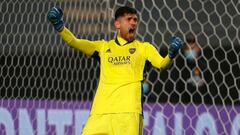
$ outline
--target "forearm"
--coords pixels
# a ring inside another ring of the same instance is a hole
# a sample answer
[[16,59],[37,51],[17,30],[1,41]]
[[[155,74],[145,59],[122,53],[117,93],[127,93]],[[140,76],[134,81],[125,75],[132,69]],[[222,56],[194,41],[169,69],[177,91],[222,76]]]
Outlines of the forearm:
[[151,65],[154,65],[161,70],[164,70],[168,68],[171,64],[173,60],[172,60],[177,54],[179,50],[182,46],[183,42],[182,41],[179,37],[175,37],[175,36],[171,38],[171,41],[170,46],[168,51],[168,55],[164,58],[163,58],[158,54],[156,50],[152,49],[152,50],[148,52],[153,52],[152,54],[150,53],[151,58],[154,64]]
[[173,61],[174,60],[170,58],[168,54],[165,58],[163,58],[158,68],[161,70],[165,70],[165,69],[169,68]]
[[92,54],[94,51],[94,46],[92,42],[92,41],[81,39],[76,38],[71,31],[69,31],[65,26],[61,32],[59,32],[59,34],[66,43],[70,46],[79,50],[88,55],[92,55]]
[[149,60],[151,62],[152,66],[161,70],[165,70],[165,69],[169,68],[169,67],[172,63],[173,60],[168,56],[170,55],[168,55],[165,57],[164,58],[162,57],[158,54],[159,55],[156,55]]

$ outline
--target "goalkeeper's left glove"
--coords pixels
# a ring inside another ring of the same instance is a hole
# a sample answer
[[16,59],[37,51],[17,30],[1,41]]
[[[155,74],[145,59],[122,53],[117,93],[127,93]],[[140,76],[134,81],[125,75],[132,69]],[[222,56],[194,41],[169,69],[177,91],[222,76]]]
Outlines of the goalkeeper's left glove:
[[61,9],[57,7],[52,7],[48,13],[47,17],[49,21],[53,24],[55,30],[59,31],[58,32],[62,31],[62,30],[64,26],[64,24],[62,20],[63,13]]
[[168,51],[170,59],[171,58],[175,58],[177,54],[179,49],[182,48],[183,44],[182,40],[178,37],[174,36],[175,37],[172,37],[170,41],[170,45]]

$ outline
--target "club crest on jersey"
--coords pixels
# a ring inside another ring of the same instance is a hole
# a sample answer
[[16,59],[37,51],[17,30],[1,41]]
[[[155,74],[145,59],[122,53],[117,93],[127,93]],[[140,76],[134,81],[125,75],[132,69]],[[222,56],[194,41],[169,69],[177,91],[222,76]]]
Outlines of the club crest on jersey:
[[129,48],[130,55],[131,54],[133,54],[136,50],[136,48]]

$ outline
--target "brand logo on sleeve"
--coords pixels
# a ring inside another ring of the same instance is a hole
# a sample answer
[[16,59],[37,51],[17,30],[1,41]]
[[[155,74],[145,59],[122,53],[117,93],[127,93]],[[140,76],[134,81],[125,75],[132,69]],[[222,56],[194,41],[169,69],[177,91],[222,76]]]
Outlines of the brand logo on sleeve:
[[105,52],[107,53],[111,53],[111,51],[109,47]]

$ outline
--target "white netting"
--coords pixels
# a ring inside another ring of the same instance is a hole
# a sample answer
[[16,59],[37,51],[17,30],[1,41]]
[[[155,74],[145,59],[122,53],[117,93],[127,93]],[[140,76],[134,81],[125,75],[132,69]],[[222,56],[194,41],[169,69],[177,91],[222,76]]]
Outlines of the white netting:
[[[98,61],[94,59],[88,59],[81,53],[67,46],[58,36],[46,18],[47,11],[53,6],[60,6],[64,11],[64,20],[67,27],[80,38],[85,38],[91,40],[104,39],[108,40],[114,37],[113,16],[115,9],[120,6],[129,5],[137,9],[140,19],[137,39],[150,42],[157,47],[161,55],[166,56],[170,36],[175,35],[179,36],[186,41],[195,39],[194,47],[187,43],[169,70],[160,72],[152,68],[147,68],[147,81],[150,85],[151,91],[143,96],[145,117],[145,129],[144,134],[148,135],[167,134],[209,134],[213,135],[240,134],[240,107],[240,28],[240,0],[183,0],[179,1],[171,0],[148,0],[144,1],[134,0],[64,0],[44,0],[40,1],[36,0],[0,1],[0,99],[0,114],[4,114],[3,108],[18,108],[20,104],[26,107],[34,101],[43,101],[47,103],[51,100],[63,101],[63,105],[67,105],[71,101],[83,103],[92,101],[98,81],[99,74]],[[7,129],[6,124],[0,117],[0,134],[11,133]],[[21,117],[12,112],[14,125]],[[72,132],[70,128],[65,133],[70,135],[79,132]],[[47,128],[47,134],[51,134],[51,128]],[[34,110],[34,106],[30,105],[29,111]],[[33,124],[37,118],[31,116]],[[59,108],[54,105],[48,108]],[[195,52],[188,48],[194,48]],[[19,129],[15,127],[17,134]],[[39,134],[40,129],[35,131]],[[20,135],[25,132],[19,131]],[[43,105],[46,109],[48,105]]]

